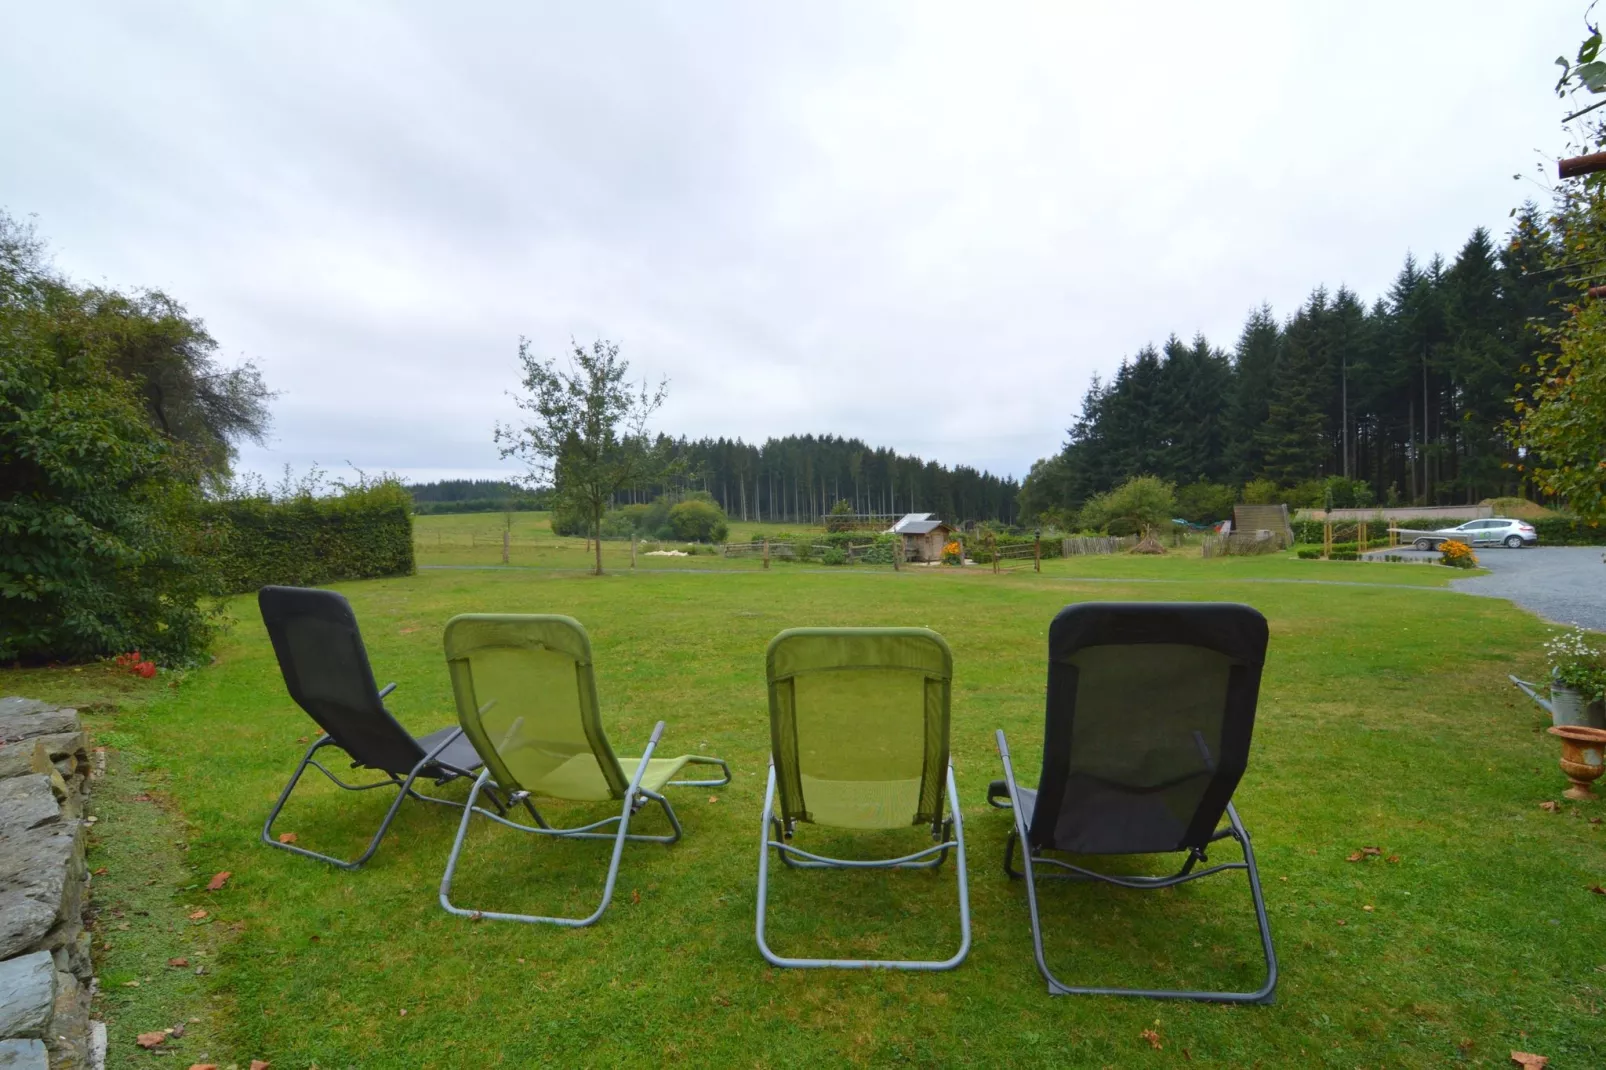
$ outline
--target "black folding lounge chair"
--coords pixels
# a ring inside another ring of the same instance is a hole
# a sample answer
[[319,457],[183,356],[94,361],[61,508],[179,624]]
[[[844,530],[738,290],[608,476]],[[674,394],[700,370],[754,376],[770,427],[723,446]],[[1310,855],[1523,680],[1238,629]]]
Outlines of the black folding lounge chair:
[[[1009,877],[1025,877],[1036,960],[1052,994],[1082,993],[1254,1003],[1271,1002],[1277,979],[1277,964],[1251,842],[1230,799],[1246,767],[1268,632],[1264,617],[1248,606],[1224,603],[1086,603],[1065,607],[1051,623],[1043,767],[1035,790],[1017,784],[1002,730],[996,736],[1006,778],[989,786],[989,804],[1013,808],[1014,820],[1003,862]],[[1229,869],[1246,869],[1267,968],[1265,984],[1253,993],[1071,986],[1054,977],[1045,960],[1035,882],[1039,878],[1097,880],[1132,889],[1165,888]],[[1187,852],[1179,872],[1161,877],[1110,875],[1044,855],[1045,851],[1093,855]],[[1230,838],[1241,846],[1245,861],[1208,865],[1209,845]],[[1018,840],[1024,842],[1022,873],[1015,870],[1012,860]]]
[[[259,592],[259,606],[291,698],[327,733],[312,743],[269,814],[260,836],[264,843],[348,869],[359,868],[374,854],[405,797],[461,808],[461,804],[419,793],[413,786],[420,777],[441,784],[461,776],[473,776],[482,763],[459,726],[446,727],[416,740],[388,712],[382,700],[397,686],[393,682],[378,690],[350,604],[338,592],[268,585]],[[343,789],[355,791],[394,786],[399,792],[365,851],[354,861],[346,861],[274,839],[271,827],[309,764]],[[319,750],[330,745],[342,749],[353,759],[351,767],[378,770],[388,779],[359,785],[345,783],[314,757]]]

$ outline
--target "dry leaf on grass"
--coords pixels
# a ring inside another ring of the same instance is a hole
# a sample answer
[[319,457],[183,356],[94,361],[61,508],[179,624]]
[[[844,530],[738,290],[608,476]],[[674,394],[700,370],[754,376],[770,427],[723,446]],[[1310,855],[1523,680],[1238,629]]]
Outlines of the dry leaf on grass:
[[1365,904],[1362,909],[1368,913],[1374,912],[1374,906],[1370,904]]
[[190,913],[187,917],[191,920],[200,920],[205,918],[208,916],[208,912],[203,909],[199,909]]
[[171,967],[181,968],[189,966],[189,960],[185,957],[176,957],[168,959],[168,965]]
[[292,832],[285,832],[278,835],[278,842],[286,844],[294,844],[298,838],[296,833]]
[[153,1049],[167,1040],[167,1033],[163,1031],[140,1033],[136,1038],[136,1045],[146,1049]]
[[399,1012],[399,1017],[405,1017],[408,1013],[407,1009],[403,1008]]
[[1162,1050],[1162,1043],[1159,1035],[1156,1030],[1150,1028],[1144,1030],[1139,1034],[1140,1038],[1146,1040],[1153,1050]]
[[1386,858],[1386,862],[1391,864],[1398,863],[1402,860],[1399,855],[1391,855]]
[[639,889],[633,889],[631,895],[631,900],[632,904],[639,904],[641,900],[641,897]]
[[301,744],[308,743],[310,738],[303,736],[297,738],[296,742]]
[[1600,895],[1606,895],[1606,887],[1602,887],[1599,883],[1587,889],[1592,893]]
[[719,797],[716,795],[712,795],[707,799],[711,803],[716,803],[719,801]]
[[249,1070],[269,1070],[270,1062],[265,1060],[258,1060],[254,1059],[250,1061]]
[[189,1068],[189,1070],[218,1070],[217,1065],[210,1063],[205,1063],[203,1064],[192,1064]]
[[1551,800],[1541,801],[1539,805],[1542,810],[1553,813],[1559,812],[1561,808],[1558,802]]
[[1356,851],[1347,857],[1346,861],[1351,862],[1358,862],[1362,860],[1364,856],[1362,852]]
[[206,887],[210,891],[216,891],[223,888],[232,875],[231,871],[220,871],[211,878]]
[[1379,856],[1383,853],[1380,848],[1375,846],[1363,846],[1361,849],[1362,853],[1368,856]]
[[91,872],[93,876],[101,876],[106,875],[108,871],[106,867],[101,867]]
[[1549,1065],[1548,1057],[1531,1053],[1511,1051],[1511,1062],[1528,1070],[1542,1070]]

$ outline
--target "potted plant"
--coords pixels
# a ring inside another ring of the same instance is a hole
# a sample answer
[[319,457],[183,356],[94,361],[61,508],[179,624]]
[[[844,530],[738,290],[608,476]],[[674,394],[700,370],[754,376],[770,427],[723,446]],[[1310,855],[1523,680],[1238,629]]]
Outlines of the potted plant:
[[1550,713],[1555,726],[1581,726],[1606,729],[1606,651],[1601,650],[1581,628],[1551,636],[1544,648],[1551,671],[1550,697],[1547,701],[1539,695],[1534,685],[1511,677],[1514,683]]

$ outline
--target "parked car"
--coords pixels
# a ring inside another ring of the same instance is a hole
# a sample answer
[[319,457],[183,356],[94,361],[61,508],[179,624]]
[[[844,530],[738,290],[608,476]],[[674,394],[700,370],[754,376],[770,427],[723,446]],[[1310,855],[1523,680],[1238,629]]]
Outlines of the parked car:
[[1506,518],[1488,518],[1469,521],[1456,527],[1418,534],[1414,533],[1413,546],[1419,550],[1433,550],[1446,541],[1455,540],[1474,546],[1502,545],[1512,549],[1537,545],[1538,537],[1535,528],[1526,521]]

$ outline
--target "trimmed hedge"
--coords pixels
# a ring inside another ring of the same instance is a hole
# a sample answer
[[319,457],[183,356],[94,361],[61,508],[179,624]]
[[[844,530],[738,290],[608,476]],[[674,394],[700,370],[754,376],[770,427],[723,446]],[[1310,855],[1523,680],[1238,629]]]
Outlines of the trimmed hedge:
[[386,482],[347,489],[342,495],[328,498],[301,497],[282,502],[253,498],[210,502],[200,511],[212,562],[219,576],[219,593],[253,592],[269,584],[312,586],[338,581],[414,574],[415,568],[411,496],[397,484]]
[[1606,545],[1606,528],[1597,524],[1592,524],[1575,517],[1562,516],[1536,519],[1529,521],[1535,529],[1541,545],[1573,545],[1596,546]]
[[512,498],[483,498],[448,501],[413,501],[412,506],[413,515],[425,515],[543,511],[547,506],[543,500],[531,496]]

